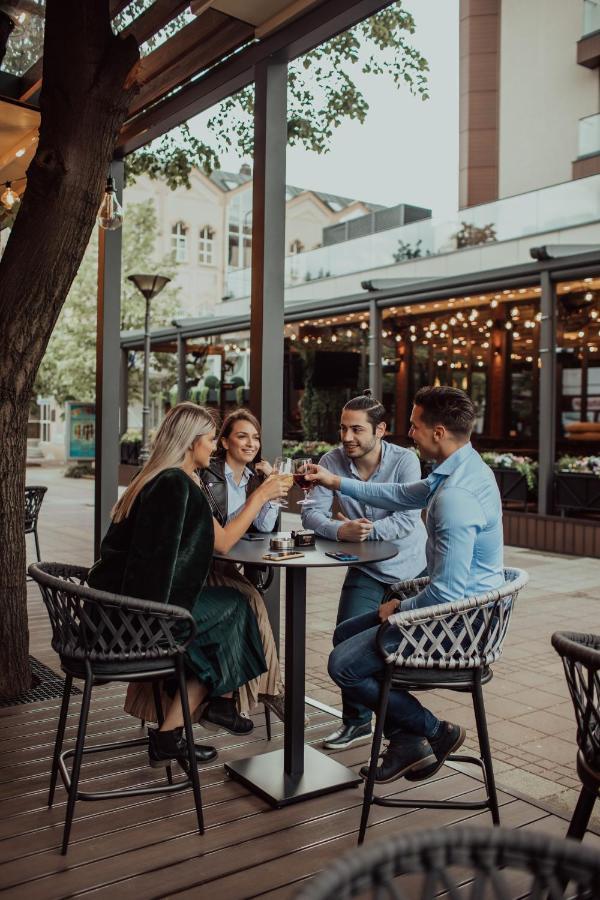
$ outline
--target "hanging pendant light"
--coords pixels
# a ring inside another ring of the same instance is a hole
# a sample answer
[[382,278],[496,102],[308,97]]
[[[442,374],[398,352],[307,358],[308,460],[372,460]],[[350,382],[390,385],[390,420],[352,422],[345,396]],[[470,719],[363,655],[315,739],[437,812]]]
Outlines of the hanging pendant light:
[[11,186],[11,181],[6,182],[6,187],[4,191],[0,196],[0,201],[7,210],[12,210],[15,204],[19,199],[18,194],[13,190]]
[[123,210],[117,199],[112,175],[108,175],[104,196],[97,215],[97,222],[99,226],[105,230],[116,230],[121,227],[123,220]]

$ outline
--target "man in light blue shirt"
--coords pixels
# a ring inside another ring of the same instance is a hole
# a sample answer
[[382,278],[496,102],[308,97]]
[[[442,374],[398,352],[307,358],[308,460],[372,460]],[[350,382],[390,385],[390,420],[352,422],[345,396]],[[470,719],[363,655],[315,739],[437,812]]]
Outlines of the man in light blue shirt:
[[[314,505],[303,507],[302,525],[331,540],[361,542],[367,540],[383,540],[393,542],[397,548],[397,556],[383,562],[349,567],[341,592],[336,625],[366,613],[377,611],[390,584],[402,580],[415,578],[424,572],[426,532],[419,511],[384,510],[335,491],[341,511],[336,521],[331,518],[334,494],[326,488],[316,486],[309,497]],[[324,454],[319,464],[328,471],[362,484],[414,482],[421,474],[419,459],[414,452],[384,441],[387,415],[384,406],[367,392],[347,402],[341,413],[340,432],[342,446]],[[361,704],[356,704],[342,689],[343,711],[343,725],[324,739],[326,749],[342,749],[370,741],[372,711]]]
[[[489,591],[503,585],[503,538],[501,501],[493,474],[470,444],[470,436],[475,419],[475,409],[469,397],[458,389],[447,387],[427,387],[417,392],[412,413],[410,435],[424,457],[436,463],[433,471],[426,479],[410,484],[368,484],[336,475],[319,468],[311,478],[330,489],[386,509],[402,510],[427,508],[427,558],[430,583],[423,591],[401,603],[396,598],[382,605],[378,613],[361,616],[343,623],[336,629],[329,667],[330,676],[353,699],[374,710],[378,702],[380,681],[384,663],[374,644],[378,626],[396,610],[430,606]],[[393,690],[390,696],[384,727],[389,743],[376,774],[376,781],[389,782],[404,775],[414,780],[430,777],[465,740],[465,730],[462,726],[439,720],[409,692]],[[399,636],[391,629],[387,632],[386,649],[396,650]]]

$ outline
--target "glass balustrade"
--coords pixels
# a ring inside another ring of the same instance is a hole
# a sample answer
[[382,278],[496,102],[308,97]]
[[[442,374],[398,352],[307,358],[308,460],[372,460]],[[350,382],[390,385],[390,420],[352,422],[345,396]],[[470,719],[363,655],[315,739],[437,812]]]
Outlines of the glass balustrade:
[[584,9],[583,20],[583,30],[582,34],[585,36],[594,32],[600,30],[600,0],[584,0],[583,5]]
[[600,114],[595,114],[579,120],[579,130],[578,153],[579,157],[600,153]]

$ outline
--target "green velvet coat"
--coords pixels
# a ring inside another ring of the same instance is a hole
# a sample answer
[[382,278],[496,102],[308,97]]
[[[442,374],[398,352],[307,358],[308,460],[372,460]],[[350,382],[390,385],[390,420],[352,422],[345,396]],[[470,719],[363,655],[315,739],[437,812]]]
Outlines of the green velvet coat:
[[204,586],[214,549],[214,526],[210,508],[202,490],[180,468],[171,468],[163,471],[142,489],[126,519],[111,524],[101,546],[101,558],[90,570],[88,581],[91,587],[115,593],[184,607],[192,613],[199,632],[186,651],[186,667],[216,695],[227,693],[265,672],[267,668],[255,616],[245,597],[233,588]]

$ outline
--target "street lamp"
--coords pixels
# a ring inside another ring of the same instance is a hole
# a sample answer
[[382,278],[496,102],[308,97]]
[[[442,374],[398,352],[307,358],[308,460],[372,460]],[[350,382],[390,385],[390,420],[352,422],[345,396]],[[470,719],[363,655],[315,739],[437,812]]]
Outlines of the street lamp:
[[144,464],[150,455],[148,434],[149,430],[149,371],[150,349],[150,301],[170,282],[170,278],[159,275],[134,274],[127,277],[144,296],[146,302],[144,332],[144,364],[143,387],[142,432],[142,446],[139,459]]

